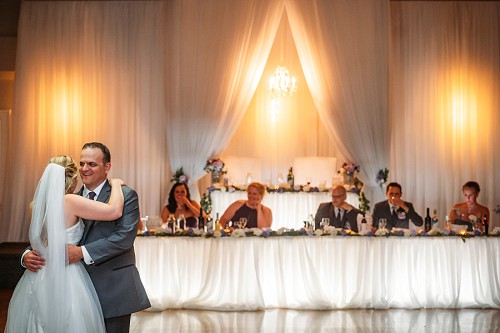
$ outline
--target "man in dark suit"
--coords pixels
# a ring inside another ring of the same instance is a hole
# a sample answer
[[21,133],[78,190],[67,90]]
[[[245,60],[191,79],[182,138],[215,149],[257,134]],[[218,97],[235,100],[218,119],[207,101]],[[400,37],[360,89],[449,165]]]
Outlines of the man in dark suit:
[[387,200],[377,203],[374,208],[373,215],[373,227],[378,228],[380,218],[385,218],[387,222],[386,228],[390,231],[393,227],[400,228],[409,228],[409,223],[410,219],[416,226],[423,226],[423,218],[417,213],[416,213],[412,204],[401,199],[402,195],[402,189],[401,185],[395,182],[390,182],[387,187],[386,194]]
[[337,185],[332,190],[332,202],[321,203],[319,206],[315,216],[315,224],[316,228],[320,228],[322,219],[325,218],[329,218],[331,227],[342,228],[350,229],[355,232],[358,232],[357,219],[358,214],[363,214],[360,210],[355,208],[345,201],[347,197],[346,189],[342,185]]
[[[131,314],[150,307],[150,303],[140,278],[135,262],[135,254],[133,246],[137,232],[140,213],[137,193],[132,189],[122,185],[124,197],[124,206],[122,215],[118,220],[105,222],[84,220],[85,227],[80,246],[68,245],[68,260],[70,264],[83,260],[98,295],[105,321],[107,333],[129,332]],[[82,148],[79,171],[84,185],[78,193],[90,199],[108,203],[111,193],[111,188],[107,178],[111,165],[111,156],[108,148],[101,143],[94,142],[85,144]],[[38,271],[45,264],[45,260],[35,251],[28,249],[21,258],[21,265],[34,272]]]
[[[135,262],[135,254],[133,244],[136,237],[140,214],[137,194],[132,188],[122,187],[124,195],[124,209],[122,217],[112,222],[107,222],[84,220],[85,228],[83,236],[79,246],[69,245],[68,252],[69,262],[73,263],[83,259],[87,270],[92,280],[100,301],[105,321],[107,332],[129,332],[131,314],[150,307],[150,303],[140,278]],[[78,194],[94,200],[108,202],[111,191],[107,176],[111,166],[109,149],[104,145],[96,142],[84,144],[82,149],[79,172],[84,185]]]

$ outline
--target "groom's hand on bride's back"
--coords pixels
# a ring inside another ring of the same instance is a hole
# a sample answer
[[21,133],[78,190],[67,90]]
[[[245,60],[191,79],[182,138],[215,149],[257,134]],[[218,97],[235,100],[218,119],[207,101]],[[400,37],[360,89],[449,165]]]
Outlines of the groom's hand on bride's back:
[[36,250],[27,251],[23,258],[23,262],[25,267],[29,270],[33,272],[36,272],[42,268],[45,264],[45,259],[42,257],[40,255]]
[[71,264],[72,264],[79,261],[83,259],[83,253],[81,247],[75,245],[69,244],[67,245],[68,255],[68,263]]

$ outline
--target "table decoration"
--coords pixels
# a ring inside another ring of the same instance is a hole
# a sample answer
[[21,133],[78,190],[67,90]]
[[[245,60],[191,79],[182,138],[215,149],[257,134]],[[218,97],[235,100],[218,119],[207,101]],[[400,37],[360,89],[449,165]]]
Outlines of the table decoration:
[[496,237],[500,236],[500,227],[495,227],[491,233],[488,235]]
[[184,167],[179,167],[181,168],[177,169],[171,180],[171,182],[176,183],[183,183],[188,184],[189,180],[188,176],[184,173],[183,168]]
[[388,176],[389,170],[386,168],[379,170],[376,176],[376,183],[379,184],[380,187],[383,191],[383,188],[388,179]]
[[360,171],[360,165],[354,163],[348,162],[350,163],[344,162],[343,164],[338,171],[338,173],[342,174],[344,177],[344,183],[348,185],[353,185],[354,179],[354,175]]
[[359,195],[359,208],[362,212],[366,212],[370,210],[370,202],[364,193],[364,182],[360,178],[356,176],[360,170],[360,165],[350,162],[344,162],[343,164],[337,172],[337,173],[342,175],[344,179],[344,186],[348,192],[355,193]]
[[225,165],[225,163],[221,160],[218,158],[214,158],[216,159],[211,159],[207,160],[204,170],[208,173],[211,173],[211,178],[212,184],[215,184],[220,183],[221,179],[221,175],[222,176],[228,172],[224,169]]
[[[464,230],[456,232],[450,229],[441,230],[437,228],[433,229],[427,233],[422,229],[413,229],[393,228],[389,230],[385,228],[379,229],[374,232],[370,231],[363,233],[357,233],[349,229],[336,228],[332,226],[325,226],[323,230],[307,228],[294,229],[282,228],[275,230],[268,228],[261,229],[257,228],[250,228],[241,229],[229,228],[215,231],[211,230],[206,231],[195,228],[178,229],[174,232],[169,228],[164,228],[160,227],[150,230],[137,231],[137,236],[142,237],[189,237],[212,238],[221,238],[230,237],[234,238],[251,237],[259,237],[263,238],[274,237],[284,237],[288,236],[295,237],[299,236],[312,237],[322,237],[326,236],[341,237],[405,237],[409,238],[422,237],[461,237],[464,242],[466,238],[483,237],[489,237],[478,230],[471,232]],[[500,227],[497,227],[488,235],[492,237],[500,237]]]

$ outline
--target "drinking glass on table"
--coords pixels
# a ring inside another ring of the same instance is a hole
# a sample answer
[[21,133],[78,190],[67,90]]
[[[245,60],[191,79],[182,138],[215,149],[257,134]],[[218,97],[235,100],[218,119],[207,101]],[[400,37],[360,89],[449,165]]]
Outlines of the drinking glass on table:
[[386,218],[380,218],[379,221],[379,229],[385,229],[387,224],[387,222]]
[[239,226],[242,230],[243,229],[246,227],[247,222],[247,218],[243,217],[242,216],[239,220]]
[[330,225],[330,219],[328,218],[322,218],[320,226],[322,230],[323,229],[325,229],[323,228]]

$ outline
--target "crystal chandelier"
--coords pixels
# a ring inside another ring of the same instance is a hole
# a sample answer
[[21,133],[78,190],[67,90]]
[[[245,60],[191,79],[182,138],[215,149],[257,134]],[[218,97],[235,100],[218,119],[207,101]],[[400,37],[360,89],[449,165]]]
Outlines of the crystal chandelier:
[[270,89],[274,97],[288,96],[292,96],[296,92],[297,88],[296,81],[295,77],[291,77],[288,69],[284,66],[278,66],[274,72],[274,76],[270,80]]

